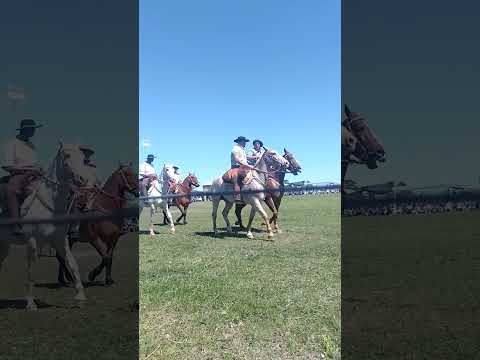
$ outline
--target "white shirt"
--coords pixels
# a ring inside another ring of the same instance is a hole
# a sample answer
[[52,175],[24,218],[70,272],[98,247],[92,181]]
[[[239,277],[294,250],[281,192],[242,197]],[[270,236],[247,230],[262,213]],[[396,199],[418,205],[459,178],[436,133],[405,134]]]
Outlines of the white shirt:
[[[247,160],[246,152],[245,151],[242,147],[236,144],[235,146],[234,144],[231,154],[231,165],[232,167],[236,165],[248,165]],[[237,162],[236,159],[240,159]]]
[[150,175],[155,175],[156,173],[156,172],[153,166],[150,164],[146,162],[145,162],[141,164],[139,170],[139,174],[140,178]]
[[38,166],[35,150],[35,146],[31,142],[19,140],[20,139],[16,138],[7,142],[4,147],[4,160],[2,166],[10,166],[19,168],[24,167]]
[[99,186],[101,185],[101,181],[98,176],[96,168],[97,167],[84,164],[82,168],[81,173],[82,178],[84,178],[86,182],[85,186],[92,186],[96,185]]

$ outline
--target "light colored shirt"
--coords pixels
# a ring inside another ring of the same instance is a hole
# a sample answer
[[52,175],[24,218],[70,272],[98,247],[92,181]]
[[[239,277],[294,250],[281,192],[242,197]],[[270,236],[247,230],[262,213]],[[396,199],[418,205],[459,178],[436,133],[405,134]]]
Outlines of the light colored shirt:
[[35,150],[35,146],[31,142],[19,140],[20,139],[16,138],[7,142],[4,147],[4,160],[2,166],[9,167],[21,168],[25,167],[34,167],[38,166]]
[[259,151],[252,149],[249,154],[249,156],[256,156],[257,158],[257,160],[248,160],[248,164],[253,165],[255,165],[259,159],[260,159],[264,152],[265,151],[261,148]]
[[98,176],[96,167],[93,165],[84,164],[82,168],[81,175],[84,179],[86,183],[84,184],[87,186],[92,186],[96,185],[99,186],[101,185],[101,181],[99,177]]
[[140,178],[150,175],[155,175],[156,173],[156,172],[153,166],[150,164],[146,162],[145,162],[141,164],[139,170],[139,174]]
[[231,166],[244,165],[248,165],[245,149],[240,146],[236,144],[235,146],[234,144],[231,154]]

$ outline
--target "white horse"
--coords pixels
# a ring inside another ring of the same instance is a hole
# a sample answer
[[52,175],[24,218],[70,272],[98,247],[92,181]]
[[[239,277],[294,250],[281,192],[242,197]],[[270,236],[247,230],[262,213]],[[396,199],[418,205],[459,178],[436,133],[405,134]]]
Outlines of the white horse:
[[149,235],[155,235],[155,232],[153,228],[153,219],[157,208],[161,208],[166,215],[169,221],[170,228],[169,230],[171,234],[175,233],[175,227],[172,215],[169,208],[167,199],[165,199],[159,197],[168,193],[169,181],[176,178],[174,172],[173,166],[165,166],[163,168],[160,176],[161,182],[156,179],[152,181],[147,195],[152,199],[143,199],[139,202],[140,206],[140,213],[147,206],[150,210]]
[[[242,187],[242,191],[248,190],[259,191],[264,190],[267,179],[267,171],[266,158],[268,158],[269,162],[283,166],[288,166],[288,161],[274,150],[268,150],[262,156],[255,166],[255,170],[252,171],[253,177],[250,182]],[[269,239],[273,238],[273,233],[267,214],[262,205],[265,198],[265,192],[256,192],[258,193],[242,194],[242,200],[247,204],[251,205],[251,210],[247,230],[247,237],[252,240],[254,236],[251,231],[252,222],[257,211],[261,214],[267,229],[267,234]],[[227,228],[227,232],[231,234],[232,230],[228,215],[235,202],[233,195],[213,195],[212,200],[213,208],[212,212],[213,230],[215,235],[218,234],[216,222],[218,207],[221,200],[225,200],[225,206],[222,213]],[[233,184],[225,183],[221,176],[212,182],[211,191],[218,192],[233,191]]]
[[[86,298],[81,279],[78,265],[70,250],[67,234],[68,224],[40,223],[42,224],[34,224],[22,225],[26,236],[16,237],[12,236],[8,227],[0,227],[0,267],[8,255],[10,246],[14,244],[26,245],[27,265],[27,280],[26,309],[31,310],[37,309],[33,292],[35,283],[34,274],[34,267],[37,263],[38,257],[38,244],[49,242],[56,252],[57,258],[64,264],[71,274],[76,291],[75,299],[84,302]],[[60,144],[60,147],[47,172],[32,184],[32,192],[23,203],[21,207],[22,219],[39,218],[54,218],[56,213],[66,213],[68,205],[68,181],[72,180],[78,182],[80,178],[79,165],[84,157],[77,146]]]

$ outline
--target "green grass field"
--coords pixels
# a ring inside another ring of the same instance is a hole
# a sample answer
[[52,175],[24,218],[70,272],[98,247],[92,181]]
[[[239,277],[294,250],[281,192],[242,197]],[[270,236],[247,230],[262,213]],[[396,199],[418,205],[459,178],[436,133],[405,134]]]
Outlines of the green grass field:
[[478,359],[480,353],[479,330],[480,256],[479,211],[460,213],[413,216],[359,217],[342,219],[342,297],[344,302],[342,310],[342,340],[342,353],[348,358],[357,358],[360,352],[367,359]]
[[[159,236],[140,235],[140,359],[262,359],[339,359],[340,354],[340,198],[337,194],[307,197],[286,197],[282,205],[279,225],[284,233],[276,235],[275,242],[266,242],[266,233],[255,233],[256,240],[248,240],[243,232],[238,236],[213,237],[211,231],[211,202],[194,203],[189,210],[188,226],[178,225],[176,235],[169,235],[165,226],[156,226]],[[148,212],[144,211],[141,217],[141,229],[145,231]],[[257,217],[254,227],[263,230]],[[225,226],[219,211],[219,227]],[[156,222],[161,223],[161,214],[157,214]],[[245,209],[244,220],[249,215]]]

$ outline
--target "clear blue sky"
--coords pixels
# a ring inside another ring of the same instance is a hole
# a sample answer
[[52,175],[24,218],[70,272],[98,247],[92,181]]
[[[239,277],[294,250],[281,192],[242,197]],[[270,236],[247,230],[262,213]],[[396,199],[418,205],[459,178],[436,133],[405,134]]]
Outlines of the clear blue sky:
[[[303,173],[296,177],[288,176],[289,181],[308,180],[315,182],[340,180],[340,59],[340,1],[323,0],[282,1],[169,1],[141,0],[140,5],[140,127],[140,162],[151,152],[158,156],[154,164],[159,169],[165,162],[178,164],[183,177],[189,171],[195,171],[201,183],[208,183],[230,167],[230,153],[234,138],[240,135],[253,139],[262,138],[266,147],[283,151],[284,146],[295,155],[303,167]],[[142,139],[150,139],[151,147],[142,147]]]

